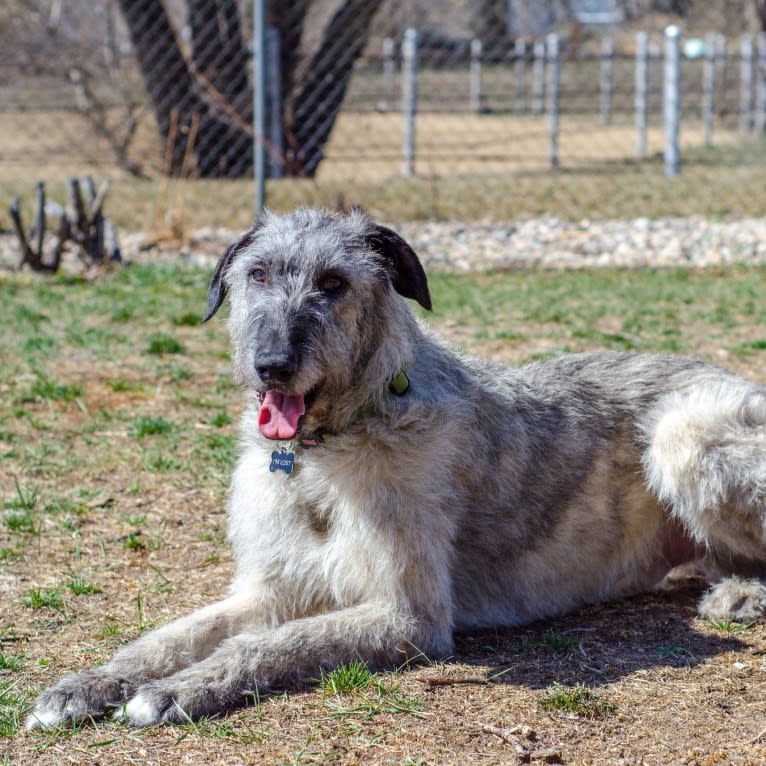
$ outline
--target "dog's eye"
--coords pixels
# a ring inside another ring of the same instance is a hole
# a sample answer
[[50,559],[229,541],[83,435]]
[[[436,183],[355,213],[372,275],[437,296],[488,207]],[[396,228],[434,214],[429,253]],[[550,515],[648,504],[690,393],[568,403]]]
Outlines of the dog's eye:
[[329,294],[337,293],[341,291],[345,288],[346,284],[345,280],[338,275],[328,274],[321,278],[318,283],[318,288],[321,292]]
[[260,283],[264,283],[267,277],[267,273],[265,269],[261,267],[256,267],[251,270],[250,274],[250,278],[253,282]]

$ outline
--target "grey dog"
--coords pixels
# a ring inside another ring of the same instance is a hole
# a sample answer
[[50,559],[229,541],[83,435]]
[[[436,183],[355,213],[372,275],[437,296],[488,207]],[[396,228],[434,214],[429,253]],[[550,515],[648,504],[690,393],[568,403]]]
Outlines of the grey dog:
[[135,726],[215,714],[244,703],[255,690],[288,688],[317,677],[321,670],[359,659],[373,667],[391,666],[407,658],[448,656],[453,651],[453,631],[489,626],[512,626],[656,587],[673,567],[698,560],[715,583],[700,604],[703,615],[751,620],[766,612],[766,589],[758,578],[766,562],[766,389],[702,361],[679,357],[607,353],[575,354],[514,369],[457,354],[443,345],[409,312],[405,297],[431,309],[427,279],[415,252],[397,234],[356,210],[347,215],[302,209],[287,215],[266,214],[219,261],[210,286],[208,320],[229,294],[234,374],[253,396],[242,422],[242,451],[231,487],[229,536],[238,564],[228,597],[138,639],[103,666],[67,677],[41,695],[27,726],[48,726],[112,712]]

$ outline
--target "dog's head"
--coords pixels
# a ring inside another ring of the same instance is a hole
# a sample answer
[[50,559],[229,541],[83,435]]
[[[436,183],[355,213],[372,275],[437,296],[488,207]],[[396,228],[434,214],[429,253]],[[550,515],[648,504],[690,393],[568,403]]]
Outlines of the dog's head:
[[206,321],[213,317],[228,293],[231,303],[229,326],[234,347],[234,377],[260,392],[263,398],[260,418],[261,432],[269,438],[292,439],[305,418],[322,425],[343,415],[339,408],[352,408],[353,391],[370,398],[404,363],[414,323],[400,296],[411,298],[430,311],[431,301],[424,269],[411,247],[391,229],[374,223],[361,211],[353,209],[349,215],[302,209],[288,215],[263,214],[253,228],[227,250],[218,263],[210,284]]

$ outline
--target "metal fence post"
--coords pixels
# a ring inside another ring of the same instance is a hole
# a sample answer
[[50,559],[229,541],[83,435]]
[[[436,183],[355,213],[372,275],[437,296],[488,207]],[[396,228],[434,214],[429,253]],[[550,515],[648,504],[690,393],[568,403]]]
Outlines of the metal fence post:
[[470,71],[469,94],[469,108],[471,112],[478,114],[481,110],[482,84],[482,58],[483,48],[481,39],[472,39],[470,45]]
[[524,112],[525,108],[526,78],[526,42],[524,38],[518,37],[514,44],[514,69],[515,91],[515,111],[520,114]]
[[757,47],[757,53],[755,69],[755,84],[754,129],[759,135],[764,133],[766,126],[766,33],[761,32],[758,36]]
[[705,52],[703,65],[702,102],[702,114],[704,143],[706,147],[712,145],[715,93],[717,46],[717,39],[715,34],[707,34],[705,42]]
[[386,111],[390,109],[393,102],[394,92],[395,70],[395,39],[386,37],[383,41],[383,106]]
[[647,151],[647,131],[648,117],[647,113],[648,73],[648,33],[639,31],[636,36],[634,109],[635,107],[636,152],[639,159],[645,159]]
[[415,175],[415,122],[417,106],[417,29],[409,28],[405,31],[402,46],[402,66],[403,70],[402,91],[402,110],[404,121],[403,152],[403,176],[408,177]]
[[613,80],[613,69],[614,57],[613,40],[608,37],[603,39],[602,43],[601,64],[600,97],[600,101],[601,119],[604,124],[610,124],[611,120],[612,106]]
[[533,115],[541,115],[544,109],[545,83],[545,64],[546,48],[544,40],[536,40],[533,46],[532,81],[531,98],[531,110]]
[[680,158],[679,140],[681,107],[680,98],[680,35],[679,28],[673,24],[665,28],[665,47],[664,86],[663,90],[665,139],[664,157],[665,175],[671,177],[678,175]]
[[260,214],[265,206],[265,149],[264,145],[265,125],[265,86],[266,82],[265,63],[265,0],[254,0],[253,7],[253,145],[254,161],[253,165],[255,188],[255,207],[256,215]]
[[549,148],[549,165],[556,168],[559,164],[559,120],[560,100],[559,96],[560,90],[560,65],[559,38],[557,34],[553,33],[548,35],[546,40],[547,64],[547,87],[550,143]]
[[753,127],[753,43],[751,35],[746,35],[741,38],[740,45],[740,131],[744,134],[750,133]]

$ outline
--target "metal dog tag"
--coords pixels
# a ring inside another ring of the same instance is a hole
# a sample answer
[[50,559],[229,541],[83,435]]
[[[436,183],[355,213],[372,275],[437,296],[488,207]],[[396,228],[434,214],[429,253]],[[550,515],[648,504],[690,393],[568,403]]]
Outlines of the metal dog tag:
[[279,451],[273,451],[271,457],[271,462],[269,468],[270,472],[282,471],[289,475],[293,472],[295,460],[295,453],[292,448],[291,442],[289,445],[280,445]]

